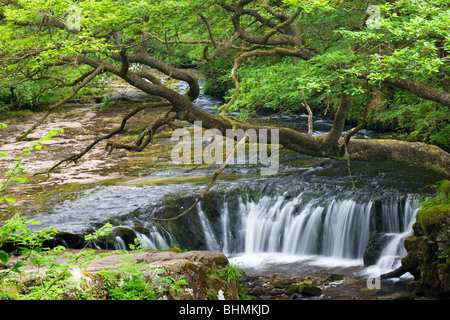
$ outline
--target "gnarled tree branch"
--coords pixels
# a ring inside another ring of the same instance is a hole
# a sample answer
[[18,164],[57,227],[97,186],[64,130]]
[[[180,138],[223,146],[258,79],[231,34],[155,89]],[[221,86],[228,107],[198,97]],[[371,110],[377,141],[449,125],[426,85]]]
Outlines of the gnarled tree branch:
[[73,91],[67,96],[60,100],[54,104],[48,107],[47,111],[41,119],[37,121],[34,125],[23,134],[21,136],[17,137],[17,141],[23,140],[33,131],[40,125],[44,122],[47,117],[51,114],[51,112],[65,103],[76,95],[80,89],[87,85],[93,79],[99,74],[103,71],[103,64],[99,64],[93,72],[73,89]]

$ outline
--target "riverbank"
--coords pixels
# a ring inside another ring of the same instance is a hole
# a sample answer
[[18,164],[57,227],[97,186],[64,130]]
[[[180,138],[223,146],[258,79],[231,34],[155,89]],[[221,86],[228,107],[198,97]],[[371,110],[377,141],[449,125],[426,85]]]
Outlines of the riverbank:
[[[27,256],[14,257],[5,265],[0,265],[0,277],[10,269],[2,268],[16,266],[22,269],[22,273],[13,278],[7,278],[0,288],[0,299],[25,300],[31,299],[46,300],[182,300],[237,300],[240,296],[238,279],[232,271],[227,259],[222,253],[206,251],[196,251],[182,252],[174,248],[166,251],[146,250],[141,250],[130,252],[115,252],[67,249],[61,252],[41,255],[41,262],[38,266]],[[41,263],[48,258],[48,262]],[[31,267],[24,268],[24,264]],[[74,263],[74,257],[78,257]]]
[[[170,130],[162,130],[155,138],[151,147],[139,153],[116,150],[109,154],[105,148],[106,142],[101,142],[94,147],[79,161],[62,166],[48,176],[44,173],[36,175],[47,170],[59,161],[83,150],[95,139],[107,134],[119,126],[123,117],[138,105],[149,103],[155,99],[124,83],[115,83],[116,94],[111,97],[109,103],[105,108],[99,97],[86,100],[69,103],[62,108],[54,111],[41,126],[31,133],[25,141],[15,141],[15,137],[24,132],[34,124],[43,114],[42,112],[19,112],[2,121],[9,126],[0,132],[0,150],[7,153],[8,157],[0,157],[0,167],[5,168],[11,167],[15,158],[22,155],[22,150],[30,146],[31,142],[39,140],[50,130],[61,128],[64,132],[43,143],[43,148],[27,157],[24,162],[24,176],[28,180],[26,184],[12,184],[8,192],[17,200],[14,205],[1,205],[2,213],[0,219],[7,219],[17,212],[19,208],[36,213],[46,209],[46,202],[50,199],[57,203],[75,197],[81,192],[102,181],[119,178],[136,176],[143,172],[151,172],[170,168]],[[168,111],[166,107],[156,107],[143,110],[138,117],[131,118],[123,133],[114,140],[129,144],[137,137],[138,131]]]
[[[193,194],[209,181],[214,168],[209,168],[195,176],[175,173],[170,163],[170,131],[165,130],[158,133],[152,146],[140,153],[115,150],[110,156],[100,143],[75,165],[71,164],[56,171],[46,181],[44,176],[32,176],[37,172],[47,169],[58,160],[84,148],[91,140],[118,126],[121,118],[134,106],[149,98],[124,86],[125,96],[110,103],[106,109],[101,103],[77,104],[75,108],[59,110],[29,139],[39,139],[46,131],[61,126],[64,132],[45,144],[44,148],[28,157],[25,166],[29,181],[26,185],[15,185],[12,189],[12,195],[18,199],[16,205],[3,208],[2,219],[6,219],[15,213],[22,212],[34,217],[40,214],[45,217],[47,226],[59,222],[58,228],[62,226],[76,229],[98,227],[110,220],[115,222],[117,237],[123,240],[130,234],[150,237],[154,231],[148,222],[155,210],[160,214],[173,216],[194,202]],[[230,236],[229,240],[239,238],[238,221],[247,221],[246,215],[238,218],[239,214],[262,213],[278,204],[280,211],[273,211],[274,217],[287,208],[301,208],[300,203],[306,201],[308,206],[323,211],[323,208],[335,206],[338,212],[348,212],[355,216],[360,208],[371,208],[373,194],[378,199],[391,195],[401,188],[406,190],[398,193],[406,194],[411,189],[418,190],[433,178],[412,169],[393,165],[389,168],[363,163],[353,163],[352,167],[355,180],[365,202],[361,203],[354,196],[346,165],[329,160],[312,159],[298,156],[283,164],[282,172],[263,183],[253,172],[251,168],[230,168],[230,181],[236,180],[231,198],[225,200],[217,196],[214,202],[203,201],[206,219],[198,219],[199,211],[171,229],[164,225],[149,242],[167,236],[161,244],[170,245],[176,230],[179,241],[182,233],[183,248],[193,249],[206,248],[212,244],[217,252],[225,248],[220,225],[225,205],[234,209],[228,223],[235,236]],[[375,299],[377,295],[367,295],[366,279],[355,279],[355,275],[346,277],[338,283],[326,282],[332,272],[325,271],[320,277],[265,274],[254,273],[241,281],[249,294],[258,299],[280,299],[305,298],[299,286],[304,283],[315,286],[322,292],[318,295],[308,295],[306,299],[335,296],[341,299]],[[22,131],[31,124],[31,118],[23,119],[19,117],[8,123],[7,136],[11,143],[2,145],[0,149],[10,154],[9,158],[0,158],[6,166],[30,141],[17,143],[12,140],[15,132]],[[277,233],[283,225],[294,226],[288,223],[277,225],[262,216],[260,221],[273,231],[273,237],[269,237],[269,233],[262,233],[261,225],[248,226],[255,236],[261,233],[261,238],[256,238],[250,251],[268,250],[267,243],[286,236]],[[131,123],[134,128],[142,127],[167,112],[166,108],[154,108],[145,111]],[[239,201],[240,197],[245,197],[244,178],[253,179],[247,183],[256,187],[252,201]],[[379,201],[374,204],[380,211],[385,205],[388,211],[404,204],[401,199],[395,199],[392,205],[386,202]],[[132,142],[138,132],[130,127],[121,138],[125,142]],[[411,181],[398,179],[396,175],[405,177],[414,173],[417,181],[422,176],[427,177],[412,185]],[[322,230],[321,219],[317,218],[312,230]],[[215,229],[208,230],[200,221],[214,224]],[[279,251],[286,247],[274,242],[272,247]],[[214,235],[211,243],[204,239],[205,235]],[[288,244],[293,251],[297,250],[295,241]],[[308,241],[308,249],[315,250],[313,241]],[[153,200],[159,201],[155,208],[148,204]],[[242,248],[245,236],[236,247]],[[353,250],[340,246],[345,253]],[[317,206],[316,200],[328,202]],[[292,194],[281,195],[292,188]],[[301,198],[306,191],[309,198]],[[312,212],[319,218],[320,211]],[[250,211],[255,204],[258,210]],[[330,211],[329,217],[337,216]]]

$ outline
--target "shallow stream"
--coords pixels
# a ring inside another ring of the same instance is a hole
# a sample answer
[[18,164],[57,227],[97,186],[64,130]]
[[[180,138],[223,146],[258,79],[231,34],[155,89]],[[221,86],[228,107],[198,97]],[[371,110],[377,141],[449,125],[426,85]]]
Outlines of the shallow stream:
[[[158,224],[150,219],[161,210],[166,210],[169,202],[182,210],[199,195],[208,183],[217,165],[202,167],[188,173],[183,170],[170,170],[150,173],[142,172],[139,177],[127,177],[102,182],[75,199],[53,204],[47,211],[36,216],[42,227],[55,226],[57,230],[81,235],[110,221],[117,227],[129,229],[150,248],[165,248],[174,245],[184,248],[223,251],[232,262],[242,267],[249,274],[272,274],[325,276],[334,273],[345,275],[346,280],[332,284],[320,298],[325,299],[364,299],[402,289],[412,277],[408,274],[399,279],[382,281],[381,289],[371,290],[367,289],[367,278],[392,270],[400,265],[400,258],[406,254],[402,242],[411,232],[420,197],[431,193],[430,185],[441,179],[434,173],[423,169],[392,163],[351,162],[351,166],[355,189],[349,176],[347,162],[309,157],[281,149],[279,172],[270,176],[260,176],[258,165],[230,165],[221,176],[210,193],[214,195],[214,201],[203,201],[189,214],[189,218],[179,224]],[[305,132],[308,119],[302,115],[277,115],[270,120]],[[202,94],[195,103],[211,113],[221,101]],[[332,120],[318,116],[314,121],[315,134],[326,134],[331,127]],[[365,253],[375,237],[377,241],[373,246],[377,251],[371,261],[364,266]],[[124,233],[117,233],[115,248],[122,248],[130,241]],[[363,129],[355,138],[370,139],[377,133]],[[259,113],[256,118],[268,120],[269,114]],[[190,236],[180,236],[180,229]]]

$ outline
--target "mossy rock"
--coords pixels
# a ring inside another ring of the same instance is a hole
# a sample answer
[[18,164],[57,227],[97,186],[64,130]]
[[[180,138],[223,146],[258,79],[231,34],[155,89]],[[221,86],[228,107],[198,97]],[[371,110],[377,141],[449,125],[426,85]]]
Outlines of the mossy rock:
[[420,244],[421,240],[419,237],[415,236],[410,236],[404,240],[404,246],[406,250],[411,251],[418,251],[420,247]]
[[318,296],[322,293],[322,289],[318,287],[311,284],[305,283],[300,284],[288,285],[285,292],[289,294],[298,293],[308,296]]
[[447,218],[450,214],[450,209],[448,205],[438,205],[423,209],[418,212],[415,224],[420,224],[423,230],[417,230],[429,234],[434,235],[441,230],[442,224],[447,222]]
[[416,294],[412,292],[406,291],[401,291],[391,294],[382,296],[376,299],[379,300],[413,300],[416,298]]
[[334,274],[329,275],[326,280],[327,280],[331,282],[344,280],[344,276],[343,275],[332,273]]
[[299,291],[299,289],[300,285],[298,284],[294,284],[292,285],[288,285],[285,290],[286,293],[289,294],[298,293]]
[[402,260],[403,267],[414,276],[415,281],[408,284],[408,289],[419,295],[424,295],[429,297],[448,298],[450,295],[450,281],[449,268],[447,268],[447,249],[450,245],[450,209],[448,205],[444,204],[440,204],[426,207],[418,212],[416,217],[416,221],[413,226],[414,234],[406,239],[405,238],[404,244],[407,254]]
[[288,286],[292,283],[292,281],[288,279],[281,279],[273,282],[273,286],[276,288],[282,289],[287,287]]

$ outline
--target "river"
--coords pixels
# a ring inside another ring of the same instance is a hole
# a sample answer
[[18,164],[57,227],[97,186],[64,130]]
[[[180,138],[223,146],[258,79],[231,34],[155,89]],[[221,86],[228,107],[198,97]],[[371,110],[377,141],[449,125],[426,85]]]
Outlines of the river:
[[[350,178],[346,162],[309,157],[285,150],[280,150],[280,169],[275,175],[260,176],[258,165],[242,164],[229,165],[211,191],[211,199],[200,202],[198,206],[178,223],[156,223],[150,219],[161,211],[172,213],[183,209],[197,197],[209,182],[211,175],[219,165],[206,166],[188,173],[182,170],[168,170],[101,182],[75,199],[53,204],[47,211],[34,217],[41,222],[41,227],[54,226],[60,231],[81,234],[111,221],[116,227],[115,249],[124,248],[130,241],[130,232],[149,248],[164,249],[174,245],[184,248],[223,251],[233,263],[243,268],[247,274],[280,274],[297,276],[308,275],[321,276],[333,273],[343,274],[347,280],[334,283],[320,299],[373,298],[374,295],[402,289],[412,277],[408,274],[400,278],[383,281],[380,290],[367,290],[367,279],[397,268],[405,253],[403,241],[411,232],[420,197],[431,192],[430,186],[440,179],[435,173],[419,168],[392,163],[351,162],[351,168],[355,189]],[[272,117],[272,122],[285,125],[297,130],[306,131],[307,119],[304,115],[277,115]],[[194,103],[207,111],[214,112],[213,107],[223,102],[202,93]],[[314,134],[327,134],[333,122],[327,117],[314,117]],[[369,139],[375,137],[378,133],[363,129],[354,138]],[[271,114],[262,111],[255,116],[261,120],[267,120]],[[374,252],[368,257],[369,249]]]

